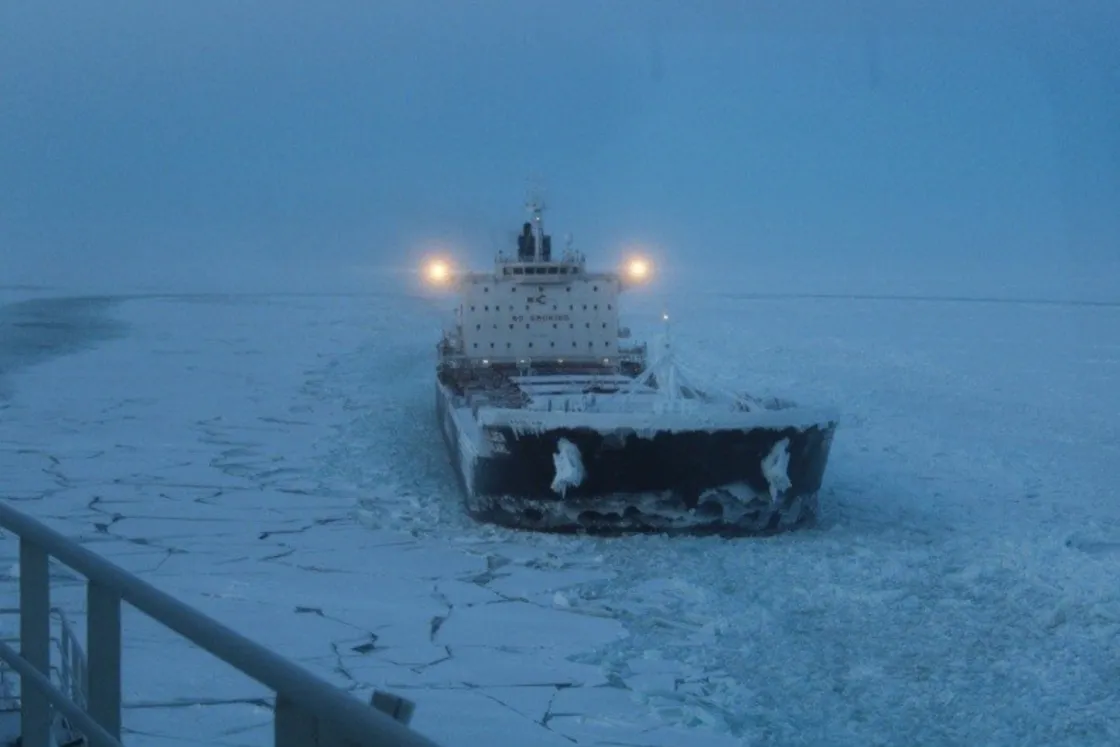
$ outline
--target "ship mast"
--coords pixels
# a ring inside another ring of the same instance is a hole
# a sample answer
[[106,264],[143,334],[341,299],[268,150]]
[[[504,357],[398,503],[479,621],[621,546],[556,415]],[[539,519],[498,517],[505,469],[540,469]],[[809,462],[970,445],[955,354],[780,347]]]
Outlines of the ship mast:
[[535,235],[534,261],[538,262],[542,261],[543,246],[544,241],[543,220],[543,212],[545,205],[543,201],[538,195],[532,194],[526,204],[526,208],[530,213]]

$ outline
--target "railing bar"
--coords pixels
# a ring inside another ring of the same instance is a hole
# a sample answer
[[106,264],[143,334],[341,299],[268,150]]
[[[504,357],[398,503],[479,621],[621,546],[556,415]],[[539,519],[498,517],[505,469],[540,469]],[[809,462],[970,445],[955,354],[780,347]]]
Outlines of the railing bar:
[[72,698],[70,683],[71,683],[73,674],[71,666],[70,654],[71,644],[71,635],[69,630],[63,621],[60,628],[60,635],[59,646],[60,656],[59,675],[63,690],[66,694]]
[[84,689],[84,673],[85,669],[84,660],[80,658],[81,648],[77,642],[73,640],[71,654],[73,657],[73,673],[71,685],[74,700],[82,707],[88,709],[88,701]]
[[121,714],[121,599],[115,591],[95,582],[89,582],[88,587],[87,643],[89,650],[90,679],[96,682],[96,687],[91,691],[88,706],[90,714],[115,738],[120,739]]
[[50,549],[53,556],[90,580],[118,591],[122,599],[162,624],[279,694],[283,694],[313,713],[321,720],[331,722],[341,736],[359,745],[373,746],[391,743],[399,747],[439,747],[434,742],[378,711],[341,692],[333,685],[134,576],[45,525],[0,502],[0,525],[28,541]]
[[318,725],[313,715],[301,710],[298,705],[282,695],[277,695],[274,710],[273,747],[308,747],[312,745],[324,744],[321,740]]
[[[21,661],[41,675],[50,684],[51,662],[49,556],[45,547],[25,536],[20,536],[19,543],[20,650]],[[49,747],[52,716],[50,700],[46,693],[23,687],[21,682],[20,703],[21,743],[27,747]]]
[[25,692],[33,689],[43,694],[51,705],[61,711],[78,730],[87,737],[94,747],[123,747],[122,743],[111,736],[95,721],[75,704],[63,696],[51,682],[20,655],[16,650],[4,643],[0,642],[0,658],[20,674],[24,681],[33,687],[20,689]]

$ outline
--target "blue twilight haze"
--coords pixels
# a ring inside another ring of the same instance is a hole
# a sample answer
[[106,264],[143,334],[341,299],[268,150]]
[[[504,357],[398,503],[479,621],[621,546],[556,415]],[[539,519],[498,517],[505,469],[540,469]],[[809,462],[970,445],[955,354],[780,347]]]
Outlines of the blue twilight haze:
[[307,3],[283,2],[7,2],[0,11],[0,266],[5,282],[106,287],[355,287],[380,268],[408,268],[426,247],[446,246],[478,263],[512,239],[529,178],[545,184],[556,231],[574,233],[579,247],[610,262],[627,246],[644,245],[683,279],[719,271],[718,283],[758,290],[1004,293],[1115,299],[1120,227],[1120,12],[1109,2],[946,2],[770,3],[736,0],[515,2],[407,0]]

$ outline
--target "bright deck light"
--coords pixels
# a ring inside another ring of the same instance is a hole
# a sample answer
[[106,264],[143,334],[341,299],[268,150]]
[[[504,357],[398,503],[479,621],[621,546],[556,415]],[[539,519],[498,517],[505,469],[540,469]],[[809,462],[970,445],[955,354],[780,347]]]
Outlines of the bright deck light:
[[647,259],[640,257],[635,257],[628,259],[625,265],[625,274],[627,279],[633,282],[643,282],[647,280],[651,274],[652,269],[650,263]]
[[450,281],[452,277],[452,268],[449,262],[443,259],[432,259],[426,265],[424,269],[424,275],[427,282],[432,285],[439,286],[447,285]]

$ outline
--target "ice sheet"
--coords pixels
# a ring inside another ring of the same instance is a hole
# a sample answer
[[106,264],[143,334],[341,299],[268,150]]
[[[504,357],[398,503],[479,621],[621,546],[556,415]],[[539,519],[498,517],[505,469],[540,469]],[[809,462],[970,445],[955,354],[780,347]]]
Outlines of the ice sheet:
[[[395,689],[419,703],[413,725],[444,743],[628,745],[1103,744],[1120,741],[1115,652],[1120,630],[1120,514],[1109,479],[1120,452],[1118,308],[825,299],[765,300],[702,295],[674,313],[678,346],[687,361],[737,389],[838,405],[844,417],[826,477],[823,523],[815,530],[760,540],[633,538],[606,540],[521,534],[473,524],[465,518],[432,410],[432,351],[437,313],[422,301],[387,292],[366,297],[241,297],[132,300],[112,312],[129,325],[127,337],[15,372],[0,423],[0,464],[17,504],[136,573],[364,698],[374,686]],[[269,715],[263,689],[132,612],[125,617],[125,722],[131,744],[267,744]],[[82,623],[81,586],[62,576],[54,598]],[[8,599],[14,600],[15,544],[0,540]]]

